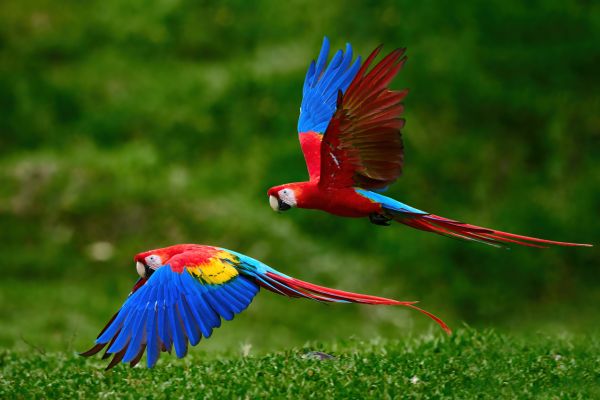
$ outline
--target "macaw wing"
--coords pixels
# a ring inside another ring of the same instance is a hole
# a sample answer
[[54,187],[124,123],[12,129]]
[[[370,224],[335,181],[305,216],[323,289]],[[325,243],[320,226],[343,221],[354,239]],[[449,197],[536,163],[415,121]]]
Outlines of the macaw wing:
[[360,66],[360,56],[352,63],[353,54],[351,45],[347,43],[345,52],[339,49],[327,66],[329,47],[329,40],[325,37],[317,61],[312,61],[309,67],[305,78],[298,127],[299,139],[311,180],[318,180],[320,169],[320,149],[322,137],[336,109],[336,98],[338,91],[345,92],[356,74]]
[[104,358],[113,357],[106,369],[110,369],[120,362],[128,362],[133,366],[139,362],[145,351],[147,355],[147,365],[150,369],[155,365],[161,351],[170,351],[173,346],[178,358],[186,356],[188,343],[195,346],[203,336],[207,338],[212,334],[212,330],[220,326],[221,319],[230,320],[249,305],[259,290],[258,285],[250,278],[240,275],[236,267],[239,262],[236,256],[220,250],[214,257],[198,262],[193,256],[193,252],[183,253],[173,258],[170,263],[157,269],[148,280],[130,295],[116,315],[112,318],[96,340],[96,346],[81,355],[89,356],[97,353],[108,345]]
[[391,91],[388,85],[401,68],[406,59],[404,55],[405,49],[396,49],[384,58],[367,73],[369,66],[380,50],[381,45],[366,60],[345,93],[337,91],[337,108],[329,124],[322,140],[321,155],[320,185],[325,188],[335,188],[356,186],[369,189],[382,190],[395,181],[401,175],[403,164],[403,144],[401,136],[401,129],[404,125],[404,120],[400,116],[403,110],[401,102],[408,91]]

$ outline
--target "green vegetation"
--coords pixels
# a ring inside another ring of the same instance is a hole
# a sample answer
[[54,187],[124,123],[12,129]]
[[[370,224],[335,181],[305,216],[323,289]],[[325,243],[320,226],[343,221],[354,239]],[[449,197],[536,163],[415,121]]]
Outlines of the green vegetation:
[[[239,389],[258,395],[265,389],[282,395],[293,388],[262,378],[252,387],[252,379],[272,362],[311,393],[333,380],[340,390],[352,393],[396,394],[475,391],[489,383],[500,391],[540,389],[547,397],[574,394],[573,381],[591,382],[598,345],[585,338],[598,330],[600,294],[599,249],[513,249],[507,251],[456,241],[398,226],[387,228],[301,209],[278,215],[269,208],[265,192],[272,185],[305,179],[306,173],[295,132],[302,83],[309,60],[317,55],[324,34],[337,49],[349,41],[363,57],[382,41],[386,50],[406,45],[409,61],[393,85],[412,89],[406,100],[406,174],[390,190],[390,195],[425,210],[480,225],[557,240],[596,242],[600,236],[599,113],[600,5],[595,2],[493,0],[488,2],[392,1],[323,2],[227,1],[218,2],[70,1],[0,1],[0,307],[3,389],[18,382],[24,398],[50,393],[149,391],[154,374],[179,383],[170,390],[184,390],[202,379],[202,392],[235,390],[222,374],[235,367]],[[434,328],[428,320],[411,310],[344,305],[328,306],[261,293],[247,311],[226,325],[184,361],[163,361],[154,372],[122,369],[108,375],[95,371],[96,365],[73,357],[74,351],[85,349],[126,296],[136,277],[132,256],[140,251],[182,242],[215,244],[248,254],[288,274],[323,285],[405,300],[416,300],[455,328],[465,322],[476,329],[493,328],[510,336],[466,333],[450,339],[404,339]],[[307,340],[334,344],[323,349],[340,355],[338,361],[317,363],[297,358]],[[235,352],[244,343],[260,353],[273,355],[242,358]],[[352,385],[343,368],[364,370],[365,379]],[[574,334],[576,339],[539,339],[530,332],[543,332],[551,337]],[[489,344],[487,367],[476,349]],[[381,381],[380,365],[395,379]],[[374,338],[386,344],[360,346]],[[434,346],[448,346],[435,358]],[[409,385],[414,374],[425,383]],[[555,350],[565,357],[560,362],[552,358]]]
[[[327,344],[309,344],[274,353],[255,355],[248,347],[211,357],[195,348],[183,361],[164,355],[156,369],[132,368],[122,365],[109,372],[102,371],[103,363],[87,361],[72,354],[56,353],[37,353],[32,349],[27,355],[5,350],[0,353],[0,397],[33,398],[181,398],[190,396],[204,398],[426,398],[583,398],[597,398],[600,394],[600,344],[596,337],[550,337],[538,334],[522,340],[488,331],[478,333],[470,329],[462,329],[451,337],[432,335],[399,341],[367,341],[349,340]],[[314,356],[314,350],[333,354],[336,358],[322,360]],[[7,384],[12,386],[12,391],[7,391]]]

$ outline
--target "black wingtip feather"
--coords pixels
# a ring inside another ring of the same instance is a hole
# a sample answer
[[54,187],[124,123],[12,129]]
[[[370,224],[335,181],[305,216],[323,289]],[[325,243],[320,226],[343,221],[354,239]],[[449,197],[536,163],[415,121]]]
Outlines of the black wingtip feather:
[[124,349],[123,349],[116,353],[108,365],[105,369],[105,371],[107,371],[111,369],[117,365],[123,358],[129,344],[128,342]]
[[137,365],[141,359],[143,355],[146,348],[146,344],[143,344],[140,349],[140,350],[133,360],[130,363],[130,367],[133,367]]
[[95,344],[93,347],[86,351],[79,353],[80,356],[87,357],[93,356],[99,352],[105,347],[106,343],[102,344],[103,343],[97,343],[99,344]]
[[108,358],[113,354],[108,351],[110,349],[117,338],[121,330],[118,330],[112,339],[109,343],[105,352],[102,357],[102,360],[104,360]]
[[97,339],[105,332],[115,319],[119,313],[120,312],[116,312],[108,322],[105,326],[100,332],[97,337]]

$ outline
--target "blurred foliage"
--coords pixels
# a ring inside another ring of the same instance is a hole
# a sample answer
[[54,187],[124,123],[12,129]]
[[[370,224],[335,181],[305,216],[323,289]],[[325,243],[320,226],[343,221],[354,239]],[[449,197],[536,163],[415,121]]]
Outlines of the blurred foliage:
[[[412,89],[406,103],[406,175],[389,191],[390,195],[426,211],[498,229],[564,241],[597,242],[600,232],[597,216],[600,209],[600,114],[599,79],[600,6],[595,2],[554,0],[527,2],[362,1],[340,2],[300,1],[88,1],[0,2],[0,251],[3,256],[0,288],[1,346],[25,345],[20,338],[58,348],[75,336],[78,345],[86,343],[119,305],[136,277],[131,257],[140,251],[182,242],[215,244],[249,254],[288,274],[321,284],[408,300],[421,299],[423,307],[454,323],[511,328],[587,329],[599,318],[598,249],[514,249],[507,251],[452,240],[398,226],[386,228],[303,209],[277,216],[268,205],[265,191],[272,185],[305,179],[306,173],[295,130],[305,68],[318,52],[323,35],[328,35],[337,49],[348,40],[363,57],[379,44],[408,47],[409,61],[393,85]],[[219,345],[248,340],[264,347],[301,343],[305,340],[351,336],[398,336],[413,325],[430,326],[419,315],[394,309],[323,305],[262,294],[246,313],[217,334]]]

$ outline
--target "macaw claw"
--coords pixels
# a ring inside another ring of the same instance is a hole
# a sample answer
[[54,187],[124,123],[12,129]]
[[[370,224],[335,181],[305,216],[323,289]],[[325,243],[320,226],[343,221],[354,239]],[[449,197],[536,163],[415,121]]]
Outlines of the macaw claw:
[[370,222],[376,225],[385,226],[390,226],[392,218],[386,215],[382,214],[374,213],[370,213],[369,216]]

